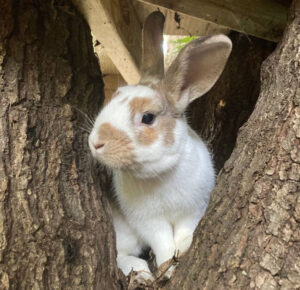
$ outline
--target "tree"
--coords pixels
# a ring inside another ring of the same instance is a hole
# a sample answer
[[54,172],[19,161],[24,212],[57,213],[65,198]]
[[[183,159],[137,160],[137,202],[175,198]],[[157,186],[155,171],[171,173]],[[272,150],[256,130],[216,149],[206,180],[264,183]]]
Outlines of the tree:
[[[114,237],[107,200],[102,192],[107,188],[105,175],[96,173],[88,158],[87,133],[83,128],[86,123],[82,111],[95,116],[103,99],[101,74],[93,53],[89,28],[67,0],[54,1],[22,0],[18,1],[0,0],[0,114],[1,118],[0,127],[0,289],[123,289],[127,287],[125,277],[117,270]],[[262,83],[260,96],[249,119],[239,131],[235,149],[219,174],[216,187],[206,214],[196,231],[193,246],[180,263],[173,278],[162,289],[300,289],[299,256],[300,251],[299,160],[299,52],[300,0],[295,0],[291,8],[290,20],[282,40],[274,52],[263,64],[261,78]],[[208,131],[197,129],[207,136],[212,136],[212,149],[219,151],[222,144],[221,134],[210,135]],[[218,159],[218,169],[230,153],[229,148],[226,155]],[[214,117],[203,117],[213,125]],[[218,100],[208,104],[215,107],[219,104]],[[221,79],[220,86],[227,86]]]
[[239,131],[236,145],[233,152],[218,175],[217,182],[207,212],[197,228],[193,245],[189,252],[180,264],[172,280],[166,285],[166,289],[291,289],[300,289],[300,272],[299,268],[300,254],[300,183],[299,147],[300,113],[299,79],[300,73],[299,62],[300,58],[299,54],[300,0],[292,3],[289,21],[282,40],[274,52],[263,64],[261,75],[261,91],[254,110],[246,124]]
[[101,191],[93,181],[91,166],[88,160],[87,133],[80,128],[86,123],[80,111],[96,114],[101,104],[103,96],[103,83],[97,60],[94,55],[89,27],[67,1],[45,1],[29,0],[13,1],[2,0],[0,4],[0,114],[1,118],[0,133],[1,146],[0,153],[0,289],[119,289],[123,283],[116,268],[112,225],[107,213],[109,209]]

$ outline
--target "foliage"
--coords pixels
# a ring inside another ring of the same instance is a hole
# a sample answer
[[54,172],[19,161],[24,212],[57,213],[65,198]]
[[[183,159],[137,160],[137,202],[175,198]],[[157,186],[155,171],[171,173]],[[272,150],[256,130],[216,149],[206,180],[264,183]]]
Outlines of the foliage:
[[171,52],[173,53],[177,53],[186,45],[193,40],[197,38],[197,36],[186,36],[186,37],[175,40],[170,41],[170,43],[176,44],[176,45],[173,51]]

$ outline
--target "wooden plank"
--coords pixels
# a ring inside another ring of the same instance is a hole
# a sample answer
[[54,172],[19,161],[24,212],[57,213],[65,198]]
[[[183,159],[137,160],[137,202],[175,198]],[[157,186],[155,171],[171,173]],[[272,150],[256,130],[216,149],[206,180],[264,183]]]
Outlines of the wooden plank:
[[94,46],[94,50],[99,60],[99,61],[101,67],[101,71],[103,75],[118,74],[120,73],[112,61],[107,54],[102,44],[97,44],[99,45]]
[[[193,17],[179,12],[176,12],[179,16],[180,20],[180,26],[175,20],[175,12],[170,10],[163,7],[159,7],[159,10],[165,15],[164,34],[167,35],[179,35],[183,36],[187,35],[202,36],[218,34],[222,33],[227,35],[230,31],[230,29],[216,24],[211,22],[208,22],[202,19]],[[132,0],[133,5],[137,13],[137,15],[141,23],[145,23],[144,22],[148,15],[154,11],[158,10],[158,6],[149,4],[138,0]]]
[[135,11],[130,0],[73,0],[74,4],[84,16],[89,24],[93,34],[98,41],[103,45],[107,54],[118,69],[125,81],[129,84],[136,84],[140,78],[139,65],[141,57],[142,39],[142,26],[135,14]]
[[287,19],[287,7],[279,2],[270,0],[187,0],[139,0],[139,1],[165,8],[195,17],[230,28],[231,29],[261,38],[273,41],[279,41],[282,35]]

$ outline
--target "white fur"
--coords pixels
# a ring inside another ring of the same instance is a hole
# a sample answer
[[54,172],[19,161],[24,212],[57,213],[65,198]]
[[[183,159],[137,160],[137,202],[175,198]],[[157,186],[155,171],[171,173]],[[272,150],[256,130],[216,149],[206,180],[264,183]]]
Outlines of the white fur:
[[[132,270],[138,271],[138,279],[145,280],[152,279],[152,275],[145,260],[138,257],[145,246],[150,246],[155,255],[158,266],[172,258],[175,253],[184,253],[190,247],[195,229],[205,211],[209,201],[210,193],[215,183],[215,174],[210,153],[204,143],[188,125],[184,117],[177,117],[174,132],[174,143],[167,145],[164,142],[162,133],[152,144],[143,146],[139,144],[136,138],[137,132],[147,125],[141,123],[142,114],[135,115],[133,125],[131,120],[130,101],[135,98],[142,97],[151,98],[153,102],[160,102],[157,98],[158,93],[148,87],[138,85],[118,88],[118,95],[107,104],[97,118],[93,129],[89,137],[89,144],[94,157],[101,161],[101,148],[96,150],[93,146],[98,143],[97,136],[98,129],[103,123],[108,122],[116,128],[125,132],[129,137],[134,148],[135,164],[124,169],[113,169],[113,180],[116,196],[120,206],[113,210],[114,225],[116,233],[118,256],[118,265],[126,275]],[[189,95],[191,90],[187,89],[183,93],[177,104],[184,103],[180,106],[185,108],[190,101],[197,97]],[[207,43],[221,41],[231,43],[225,35],[208,38]],[[231,45],[225,58],[225,62],[230,53]],[[223,71],[220,68],[219,74]]]
[[116,234],[118,255],[118,265],[127,276],[131,269],[138,271],[143,278],[149,279],[150,272],[146,262],[138,257],[144,246],[150,246],[155,254],[158,267],[164,262],[172,258],[175,252],[184,253],[189,247],[192,241],[193,233],[207,206],[209,199],[209,195],[214,186],[215,176],[210,154],[202,141],[187,124],[184,118],[176,119],[176,126],[174,130],[174,143],[170,146],[164,145],[162,137],[150,145],[142,146],[137,143],[134,131],[138,129],[130,125],[130,102],[133,98],[146,96],[155,99],[153,90],[143,86],[128,86],[119,89],[120,95],[114,99],[104,108],[96,120],[94,128],[89,137],[89,142],[93,154],[97,159],[97,153],[92,144],[97,142],[96,137],[97,128],[106,122],[110,123],[115,127],[126,132],[134,144],[134,153],[139,164],[139,171],[113,169],[113,176],[114,186],[121,211],[114,209],[113,214]]
[[[120,170],[114,170],[114,184],[121,209],[125,216],[129,225],[132,227],[145,244],[151,247],[155,254],[158,267],[164,262],[172,258],[176,251],[183,253],[188,249],[192,241],[193,233],[207,206],[209,199],[209,195],[214,186],[215,176],[210,154],[204,144],[190,128],[186,128],[186,132],[181,137],[181,147],[177,152],[172,154],[174,160],[177,160],[171,166],[167,172],[160,172],[156,169],[157,177],[145,178],[136,177],[133,173],[124,172]],[[188,127],[185,123],[180,125]],[[123,234],[121,228],[119,234]]]

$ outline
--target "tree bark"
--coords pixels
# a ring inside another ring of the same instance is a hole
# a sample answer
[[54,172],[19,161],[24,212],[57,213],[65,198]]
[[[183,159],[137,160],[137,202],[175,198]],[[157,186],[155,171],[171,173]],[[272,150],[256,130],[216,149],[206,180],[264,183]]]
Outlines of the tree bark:
[[93,180],[92,168],[88,160],[87,133],[79,128],[87,125],[80,111],[97,114],[103,98],[103,86],[101,74],[92,47],[92,41],[89,27],[72,7],[69,1],[1,0],[0,5],[0,143],[0,289],[121,289],[124,282],[117,269],[115,258],[114,236],[106,200]]
[[263,63],[261,78],[261,92],[253,113],[245,125],[239,130],[236,147],[218,176],[216,185],[207,212],[196,230],[193,246],[178,267],[173,279],[166,285],[165,289],[266,289],[300,289],[300,195],[300,152],[299,148],[300,134],[300,97],[299,93],[300,59],[299,49],[300,45],[299,31],[300,25],[300,0],[295,0],[291,7],[289,23],[282,40],[274,53]]

